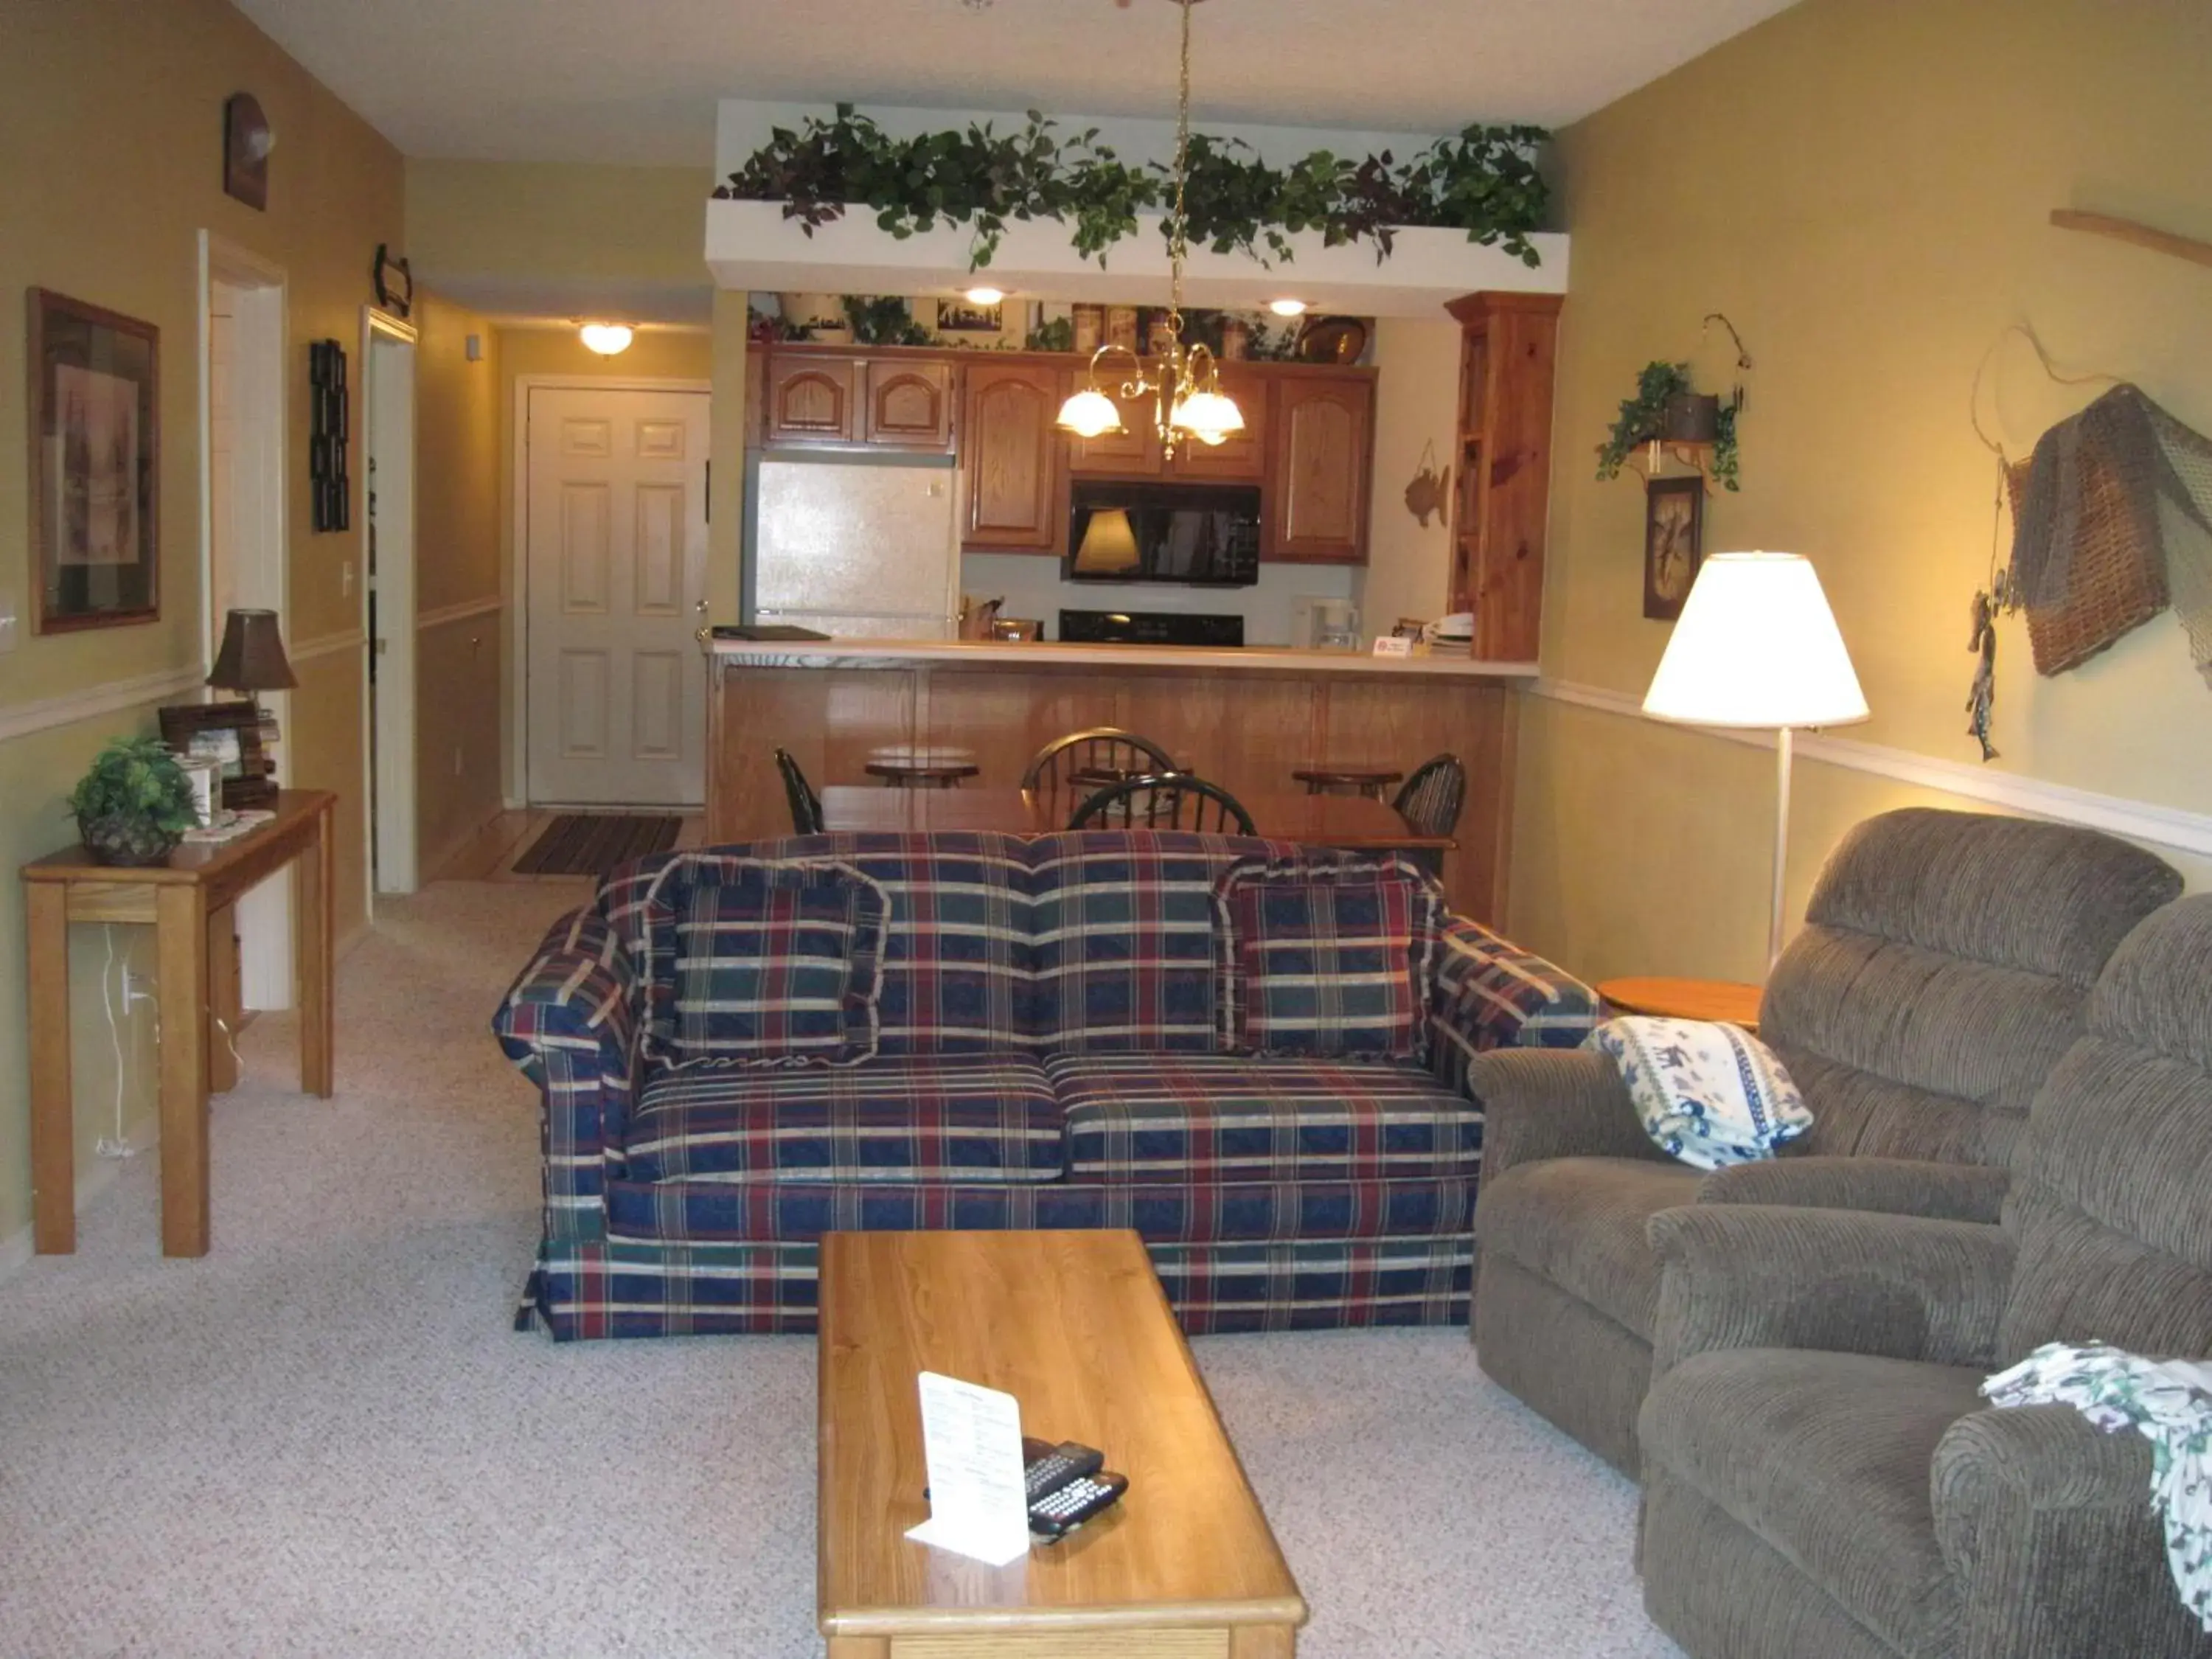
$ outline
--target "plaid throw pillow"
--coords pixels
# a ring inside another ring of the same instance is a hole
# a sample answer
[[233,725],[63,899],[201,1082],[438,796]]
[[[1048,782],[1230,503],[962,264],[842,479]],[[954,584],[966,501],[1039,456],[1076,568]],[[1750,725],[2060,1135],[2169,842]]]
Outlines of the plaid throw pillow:
[[1425,1061],[1427,1050],[1426,1002],[1443,911],[1434,881],[1409,863],[1396,859],[1328,866],[1255,858],[1231,866],[1215,887],[1218,935],[1221,942],[1219,1005],[1223,1046],[1232,1052]]
[[720,858],[690,867],[688,890],[654,895],[648,921],[654,933],[658,1013],[647,1053],[669,1066],[853,1065],[876,1056],[881,966],[890,905],[883,886],[848,865],[823,862],[774,862]]

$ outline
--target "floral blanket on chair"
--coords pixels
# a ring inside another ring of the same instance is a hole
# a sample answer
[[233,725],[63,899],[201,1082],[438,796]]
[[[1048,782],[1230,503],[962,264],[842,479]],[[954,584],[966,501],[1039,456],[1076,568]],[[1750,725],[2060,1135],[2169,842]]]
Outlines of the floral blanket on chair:
[[2051,1342],[1983,1383],[1981,1391],[1999,1407],[2048,1403],[2070,1404],[2095,1426],[2110,1432],[2131,1425],[2150,1440],[2154,1460],[2150,1498],[2163,1516],[2172,1572],[2183,1601],[2207,1631],[2212,1632],[2212,1363],[2150,1359],[2098,1343],[2081,1347]]

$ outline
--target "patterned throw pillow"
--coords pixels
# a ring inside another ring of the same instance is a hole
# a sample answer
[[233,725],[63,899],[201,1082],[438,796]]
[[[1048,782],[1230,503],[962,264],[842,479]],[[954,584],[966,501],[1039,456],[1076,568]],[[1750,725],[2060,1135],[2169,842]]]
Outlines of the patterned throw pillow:
[[657,1012],[647,1053],[668,1066],[854,1065],[873,1057],[878,1050],[881,963],[890,906],[883,886],[848,865],[816,861],[776,862],[716,857],[688,867],[686,885],[653,896],[653,962]]
[[1815,1121],[1784,1067],[1771,1050],[1736,1025],[1654,1017],[1624,1017],[1602,1024],[1583,1044],[1613,1059],[1649,1137],[1672,1158],[1706,1170],[1773,1157],[1777,1148],[1804,1133]]
[[1219,974],[1218,1013],[1223,1046],[1231,1052],[1425,1061],[1428,1044],[1427,1002],[1443,908],[1436,883],[1408,862],[1395,859],[1334,866],[1255,859],[1230,866],[1214,887]]

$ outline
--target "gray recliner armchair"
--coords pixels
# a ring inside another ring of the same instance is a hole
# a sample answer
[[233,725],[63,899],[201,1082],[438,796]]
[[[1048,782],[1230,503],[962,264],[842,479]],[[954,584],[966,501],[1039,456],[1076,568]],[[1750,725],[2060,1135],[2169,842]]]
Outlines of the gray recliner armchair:
[[2179,1601],[2150,1491],[2152,1449],[2140,1433],[2099,1431],[2067,1405],[1990,1408],[1978,1393],[1985,1376],[2049,1341],[2103,1341],[2154,1358],[2212,1358],[2212,895],[2164,908],[2119,945],[2088,1004],[2087,1032],[2063,1057],[2034,1102],[2001,1227],[1921,1218],[1753,1206],[1683,1207],[1655,1217],[1649,1230],[1663,1261],[1655,1378],[1640,1419],[1645,1486],[1640,1557],[1648,1610],[1698,1659],[1972,1656],[1972,1659],[2208,1659],[2212,1639]]
[[2112,951],[2138,921],[2179,893],[2179,877],[2155,855],[2095,831],[2015,818],[1910,808],[1868,819],[1844,838],[1817,881],[1802,927],[1770,975],[1762,1000],[1760,1036],[1781,1055],[1817,1118],[1815,1127],[1778,1159],[1706,1174],[1669,1159],[1646,1139],[1610,1060],[1594,1053],[1494,1052],[1474,1061],[1468,1082],[1486,1112],[1475,1229],[1480,1259],[1472,1328],[1485,1372],[1627,1474],[1638,1474],[1637,1413],[1649,1384],[1661,1267],[1644,1229],[1656,1212],[1689,1204],[1790,1204],[1994,1223],[2002,1202],[2013,1149],[2036,1091],[2081,1030],[2083,1003]]

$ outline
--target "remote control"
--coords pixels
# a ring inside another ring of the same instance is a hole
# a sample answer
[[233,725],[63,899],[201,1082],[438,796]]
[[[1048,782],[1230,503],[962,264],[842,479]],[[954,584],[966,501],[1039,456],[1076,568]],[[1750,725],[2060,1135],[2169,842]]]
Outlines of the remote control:
[[1097,1449],[1072,1441],[1050,1449],[1044,1456],[1029,1462],[1025,1469],[1025,1497],[1031,1504],[1082,1477],[1092,1475],[1103,1466],[1103,1454]]
[[1127,1478],[1110,1471],[1080,1477],[1031,1504],[1030,1511],[1030,1532],[1051,1542],[1062,1539],[1093,1516],[1115,1504],[1127,1487]]

